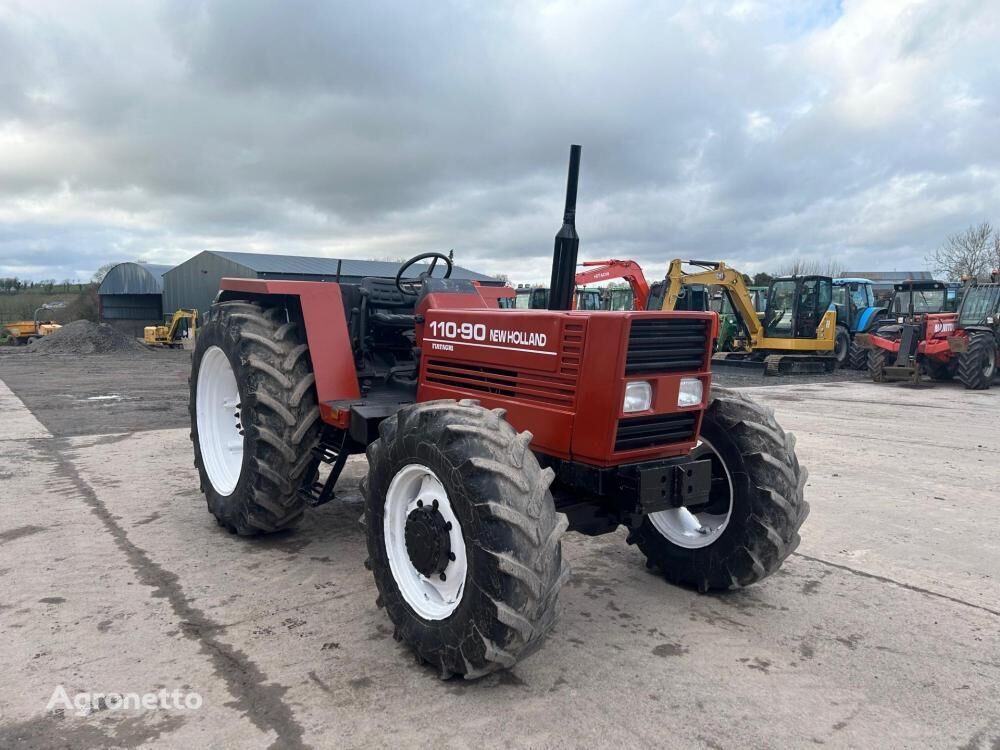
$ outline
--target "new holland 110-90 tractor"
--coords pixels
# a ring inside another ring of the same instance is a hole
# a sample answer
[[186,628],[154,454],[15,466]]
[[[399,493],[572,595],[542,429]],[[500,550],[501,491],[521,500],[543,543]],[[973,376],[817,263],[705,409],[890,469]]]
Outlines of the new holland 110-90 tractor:
[[[580,148],[572,147],[565,218],[555,244],[549,311],[500,309],[497,294],[467,281],[452,280],[450,257],[429,252],[404,263],[395,278],[364,278],[359,284],[226,279],[194,349],[190,403],[195,461],[210,511],[221,526],[242,536],[278,531],[298,523],[307,507],[329,501],[347,456],[367,452],[368,472],[362,483],[369,569],[397,636],[444,676],[476,677],[512,665],[537,647],[555,623],[559,591],[568,574],[559,541],[567,528],[594,536],[627,527],[630,541],[669,581],[707,591],[742,587],[768,576],[795,548],[808,510],[792,435],[784,433],[770,412],[741,394],[710,388],[710,366],[718,317],[713,313],[571,311],[578,242],[574,220]],[[416,278],[407,275],[416,262],[431,260]]]

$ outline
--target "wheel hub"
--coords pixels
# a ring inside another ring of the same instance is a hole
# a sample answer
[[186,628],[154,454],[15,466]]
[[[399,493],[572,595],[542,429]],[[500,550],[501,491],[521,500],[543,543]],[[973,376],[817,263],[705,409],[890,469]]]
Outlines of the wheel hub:
[[438,510],[438,503],[436,499],[431,506],[418,501],[418,505],[407,517],[404,534],[406,549],[411,562],[416,570],[425,577],[442,574],[452,558],[450,536],[451,525]]

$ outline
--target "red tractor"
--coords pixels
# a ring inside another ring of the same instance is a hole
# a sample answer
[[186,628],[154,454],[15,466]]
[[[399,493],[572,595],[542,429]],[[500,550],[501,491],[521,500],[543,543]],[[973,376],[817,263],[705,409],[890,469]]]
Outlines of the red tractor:
[[917,383],[925,373],[935,380],[950,380],[956,377],[968,389],[979,390],[989,388],[997,370],[1000,335],[1000,284],[973,285],[967,289],[957,313],[940,312],[947,288],[940,282],[908,282],[897,286],[887,318],[878,324],[871,334],[859,334],[856,338],[863,347],[869,349],[868,368],[873,381],[906,380]]
[[[358,284],[226,279],[193,351],[190,406],[195,462],[209,509],[221,526],[241,536],[275,532],[297,524],[307,507],[330,501],[347,456],[366,452],[369,470],[362,486],[369,569],[397,636],[443,675],[473,678],[512,665],[537,647],[555,623],[558,593],[568,574],[559,541],[567,528],[593,536],[628,527],[628,538],[668,580],[705,591],[745,587],[773,573],[796,547],[808,507],[802,496],[807,473],[798,465],[792,436],[782,431],[771,412],[741,394],[710,388],[715,313],[570,311],[578,243],[574,223],[579,147],[572,148],[564,225],[556,237],[549,311],[511,309],[473,283],[450,279],[451,260],[434,252],[405,261],[394,278],[366,278]],[[407,272],[426,258],[431,261],[415,279]]]

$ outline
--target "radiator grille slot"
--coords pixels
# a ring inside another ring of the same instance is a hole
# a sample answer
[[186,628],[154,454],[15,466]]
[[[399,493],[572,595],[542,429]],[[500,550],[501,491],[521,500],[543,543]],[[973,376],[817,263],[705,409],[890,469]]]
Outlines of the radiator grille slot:
[[575,379],[552,376],[543,377],[524,374],[514,370],[452,362],[445,360],[429,360],[426,375],[427,382],[455,389],[462,389],[554,405],[572,405],[575,393]]
[[615,451],[624,451],[684,442],[693,440],[697,416],[697,412],[678,413],[623,419],[619,421],[616,436]]
[[625,367],[625,375],[632,375],[646,373],[665,373],[687,371],[701,371],[704,367],[706,358],[709,321],[704,319],[674,318],[670,319],[636,319],[632,321]]

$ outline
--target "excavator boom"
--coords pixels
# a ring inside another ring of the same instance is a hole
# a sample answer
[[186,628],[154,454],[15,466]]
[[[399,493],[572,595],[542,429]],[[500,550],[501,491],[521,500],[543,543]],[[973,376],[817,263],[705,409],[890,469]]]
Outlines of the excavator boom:
[[646,310],[650,289],[640,266],[634,261],[613,259],[604,261],[586,261],[582,264],[587,269],[576,273],[575,284],[579,286],[600,281],[606,281],[619,278],[625,279],[630,285],[633,295],[633,310]]
[[[686,286],[698,285],[721,287],[727,294],[737,318],[747,334],[744,351],[720,353],[715,356],[717,362],[734,363],[763,363],[767,374],[829,370],[835,365],[832,356],[836,323],[836,313],[829,298],[823,302],[817,292],[825,282],[825,289],[832,290],[832,280],[826,277],[801,277],[775,280],[782,283],[795,282],[793,301],[775,310],[772,306],[777,295],[772,294],[773,286],[768,290],[768,306],[763,321],[758,314],[742,274],[720,262],[675,259],[669,264],[661,310],[674,310]],[[804,281],[815,284],[811,298],[808,290],[798,288]],[[682,267],[685,263],[705,269],[693,272],[684,272]]]

